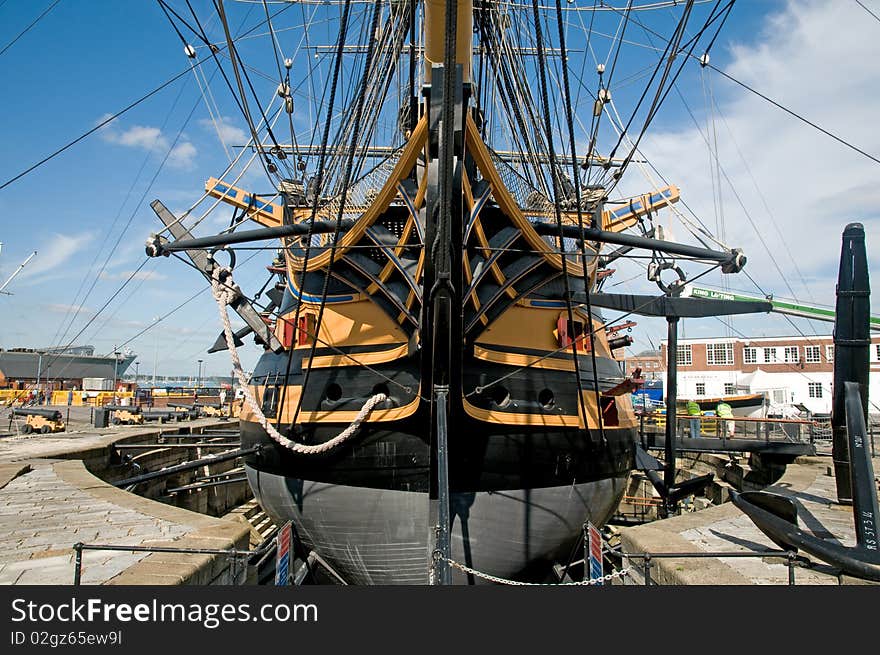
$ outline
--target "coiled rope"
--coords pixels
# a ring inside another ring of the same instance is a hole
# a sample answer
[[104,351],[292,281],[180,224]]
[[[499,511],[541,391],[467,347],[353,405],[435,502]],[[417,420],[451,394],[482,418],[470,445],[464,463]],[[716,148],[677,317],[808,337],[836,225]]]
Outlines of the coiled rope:
[[214,265],[211,277],[212,294],[217,303],[227,346],[230,352],[233,368],[247,402],[260,424],[274,441],[298,454],[320,454],[332,450],[353,436],[375,406],[387,399],[386,393],[374,394],[363,406],[351,424],[338,435],[327,442],[314,445],[307,445],[294,442],[280,433],[266,418],[249,387],[249,383],[243,371],[235,343],[227,307],[241,295],[241,289],[233,282],[231,269]]

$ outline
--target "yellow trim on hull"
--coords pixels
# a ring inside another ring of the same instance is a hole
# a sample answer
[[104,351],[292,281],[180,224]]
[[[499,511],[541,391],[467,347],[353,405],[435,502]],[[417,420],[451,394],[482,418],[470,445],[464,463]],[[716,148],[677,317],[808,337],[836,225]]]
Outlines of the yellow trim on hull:
[[574,362],[550,357],[540,359],[549,353],[538,355],[530,355],[492,350],[474,345],[474,357],[479,360],[514,366],[574,372]]
[[[335,251],[334,261],[340,260],[352,246],[356,244],[363,238],[366,231],[387,209],[398,193],[397,185],[400,180],[410,173],[427,138],[427,119],[423,116],[419,121],[399,160],[375,199],[358,219],[352,228],[340,236],[340,242]],[[318,255],[309,258],[307,271],[313,271],[325,268],[330,264],[331,253],[329,249]],[[301,271],[304,258],[291,255],[288,247],[285,251],[288,267],[288,276],[293,277]]]
[[400,347],[392,349],[375,352],[369,352],[349,354],[341,354],[325,356],[317,356],[313,358],[311,368],[322,368],[346,366],[359,365],[372,365],[390,362],[405,356],[408,351],[408,344],[402,344]]
[[[297,418],[298,424],[307,423],[319,423],[348,424],[355,420],[360,411],[307,411],[301,410]],[[418,408],[420,400],[418,393],[414,400],[404,406],[385,409],[376,408],[365,418],[364,423],[378,423],[404,419],[415,413]],[[279,387],[278,392],[278,400],[283,394],[285,398],[285,405],[281,413],[281,425],[288,425],[293,418],[301,393],[301,386],[288,386],[286,396],[283,388]],[[239,420],[256,422],[256,417],[245,404],[242,409]],[[251,386],[251,389],[261,406],[265,387]],[[274,425],[277,419],[273,417],[268,421]]]

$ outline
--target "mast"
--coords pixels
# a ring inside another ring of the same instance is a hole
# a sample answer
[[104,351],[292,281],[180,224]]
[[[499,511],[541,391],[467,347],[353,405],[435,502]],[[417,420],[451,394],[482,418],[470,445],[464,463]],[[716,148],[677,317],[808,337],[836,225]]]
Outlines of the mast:
[[7,295],[12,295],[4,290],[10,283],[30,261],[37,253],[37,251],[33,251],[24,261],[10,276],[0,287],[0,293]]
[[[444,64],[446,37],[445,23],[447,0],[425,0],[424,38],[425,42],[425,84],[432,84],[432,64]],[[473,0],[454,0],[456,15],[456,23],[455,34],[460,37],[455,39],[455,65],[462,65],[462,81],[466,84],[471,83],[472,63],[472,46],[470,37],[473,33]]]
[[461,306],[462,276],[462,177],[464,150],[464,126],[470,91],[471,49],[473,17],[472,0],[426,0],[424,28],[425,44],[425,110],[429,127],[426,174],[424,299],[420,330],[422,361],[421,376],[422,392],[430,401],[429,536],[429,581],[434,584],[449,584],[451,580],[449,563],[451,515],[450,482],[456,472],[449,470],[449,435],[458,433],[457,417],[461,414],[461,368],[462,336]]

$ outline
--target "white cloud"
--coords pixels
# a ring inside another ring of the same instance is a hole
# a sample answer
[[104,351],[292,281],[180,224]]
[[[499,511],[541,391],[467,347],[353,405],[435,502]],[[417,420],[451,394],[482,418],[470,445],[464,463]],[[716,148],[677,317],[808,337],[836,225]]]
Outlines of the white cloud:
[[21,272],[19,279],[29,278],[43,273],[61,268],[71,257],[91,242],[93,238],[92,233],[86,233],[74,235],[66,235],[55,233],[48,239],[43,240],[45,247],[38,248],[37,255]]
[[[102,138],[109,143],[156,152],[167,151],[169,143],[159,127],[135,125],[122,130],[119,119],[115,119],[98,130]],[[99,123],[107,118],[106,114],[99,119]]]
[[[727,244],[744,248],[749,257],[748,272],[771,293],[790,295],[774,264],[778,265],[798,296],[807,301],[811,293],[818,303],[832,303],[842,234],[845,224],[856,221],[864,224],[869,252],[880,247],[880,188],[876,183],[880,166],[707,69],[721,112],[715,123],[720,161],[760,233],[760,238],[722,175],[722,194]],[[754,42],[729,45],[730,62],[716,50],[714,59],[724,71],[871,154],[880,156],[880,131],[870,129],[880,111],[879,26],[854,3],[812,2],[791,2],[769,17]],[[685,122],[681,129],[647,134],[641,149],[669,181],[680,186],[683,200],[717,233],[708,152],[703,136],[683,112]],[[688,101],[705,131],[707,106],[699,92]],[[726,275],[733,287],[755,290],[746,277]],[[769,213],[751,180],[753,176],[768,205]],[[808,291],[802,285],[794,266],[803,273]],[[685,229],[675,223],[676,236],[683,238]],[[630,182],[627,192],[645,192]],[[880,274],[875,257],[872,274]]]
[[147,150],[165,150],[168,146],[167,140],[163,137],[160,128],[135,125],[115,136],[115,140],[111,137],[107,137],[121,145],[132,147],[138,147]]
[[194,161],[197,154],[197,149],[191,142],[186,141],[176,144],[169,154],[168,159],[168,163],[175,168],[186,169],[190,169],[194,165]]
[[[99,130],[103,139],[109,143],[126,147],[139,149],[161,155],[168,153],[167,161],[170,166],[181,169],[189,169],[193,166],[197,151],[196,147],[184,137],[172,147],[169,139],[160,128],[153,126],[133,125],[124,129],[120,125],[119,119],[115,119]],[[106,114],[97,123],[107,119]]]
[[246,132],[233,124],[231,118],[223,116],[219,118],[216,122],[209,118],[199,120],[199,122],[202,127],[215,133],[224,145],[229,146],[246,144],[248,137]]

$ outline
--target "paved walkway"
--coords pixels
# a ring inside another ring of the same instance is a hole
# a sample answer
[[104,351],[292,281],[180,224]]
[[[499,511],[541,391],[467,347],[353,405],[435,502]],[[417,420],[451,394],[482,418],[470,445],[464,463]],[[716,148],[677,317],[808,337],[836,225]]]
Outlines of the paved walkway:
[[[136,496],[104,482],[89,472],[82,460],[104,463],[112,443],[124,439],[142,440],[148,435],[154,438],[160,428],[149,426],[4,438],[0,440],[0,584],[73,584],[74,575],[74,543],[144,545],[215,549],[248,548],[250,529],[246,524],[214,518]],[[207,584],[232,582],[236,572],[229,573],[227,558],[194,555],[85,550],[83,554],[82,584]],[[216,419],[189,422],[188,426],[217,425]],[[177,431],[181,425],[163,426],[162,431]]]
[[[746,552],[752,550],[779,550],[778,546],[768,539],[747,517],[730,502],[698,512],[689,513],[666,520],[622,530],[621,534],[625,552]],[[811,457],[798,459],[797,463],[790,465],[779,482],[765,489],[791,497],[798,507],[798,520],[802,528],[821,538],[852,547],[856,542],[852,507],[837,504],[835,478],[829,474],[830,458]],[[653,576],[664,584],[729,584],[788,585],[788,566],[784,560],[773,558],[720,558],[703,559],[655,559]],[[854,581],[850,578],[840,579],[837,572],[822,562],[811,558],[815,565],[808,567],[798,566],[795,570],[796,584],[831,585]],[[874,458],[875,471],[880,471],[880,458]],[[630,563],[640,568],[642,562],[634,560]]]
[[[127,545],[146,545],[179,537],[194,529],[192,525],[178,524],[103,500],[59,477],[52,463],[34,465],[32,470],[11,480],[0,492],[0,584],[72,584],[74,574],[74,553],[71,546],[76,542]],[[149,553],[130,553],[107,551],[84,551],[83,556],[82,582],[87,585],[104,583],[146,557]]]

